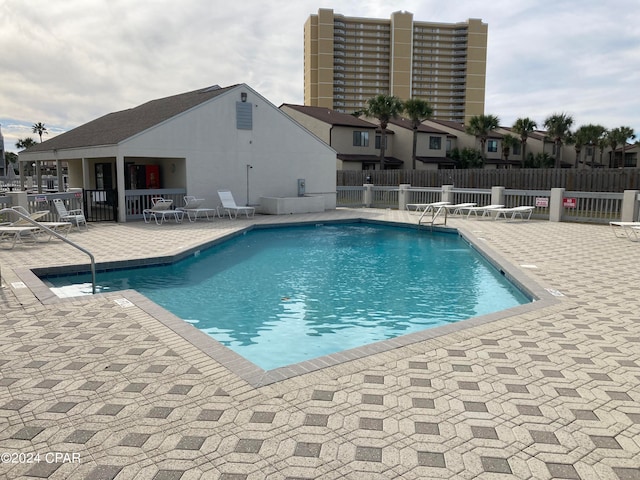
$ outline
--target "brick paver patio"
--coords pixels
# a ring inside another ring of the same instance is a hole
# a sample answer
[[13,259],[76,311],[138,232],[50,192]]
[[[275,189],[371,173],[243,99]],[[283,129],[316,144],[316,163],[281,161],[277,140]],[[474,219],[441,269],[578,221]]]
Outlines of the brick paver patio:
[[[117,292],[90,298],[54,299],[32,285],[25,268],[87,263],[87,257],[57,240],[0,251],[2,317],[0,323],[0,478],[99,479],[218,479],[222,480],[287,479],[583,479],[640,480],[640,244],[613,235],[608,226],[561,223],[451,219],[447,222],[512,264],[523,275],[554,294],[553,301],[516,314],[394,348],[260,386],[230,358],[222,363],[205,351],[208,344],[191,341],[193,326],[163,321],[163,313],[139,295]],[[416,214],[383,210],[341,210],[316,214],[175,224],[92,224],[88,232],[72,232],[70,238],[95,254],[98,263],[174,255],[242,228],[250,222],[265,223],[360,218],[416,223]]]

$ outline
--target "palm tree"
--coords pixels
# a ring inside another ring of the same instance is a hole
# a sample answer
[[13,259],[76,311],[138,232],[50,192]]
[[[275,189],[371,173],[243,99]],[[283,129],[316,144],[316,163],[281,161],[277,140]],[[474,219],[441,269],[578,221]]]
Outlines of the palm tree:
[[[611,159],[610,166],[613,168],[619,167],[624,167],[624,157],[628,138],[636,138],[631,127],[618,127],[616,128],[612,128],[607,135],[607,145],[611,147]],[[616,150],[618,145],[622,145],[622,160],[619,166],[616,157]]]
[[368,100],[367,106],[365,113],[367,116],[375,118],[380,122],[381,132],[380,155],[380,170],[384,169],[384,155],[386,143],[386,129],[391,118],[397,118],[403,109],[403,103],[398,97],[380,94]]
[[[581,140],[581,146],[587,146],[594,149],[591,153],[591,165],[593,168],[593,160],[595,156],[595,149],[606,132],[606,128],[601,125],[587,124],[589,125],[582,126],[576,131],[575,135],[577,139]],[[576,153],[577,151],[576,163],[578,162],[580,149],[576,142]],[[585,162],[586,164],[586,157]]]
[[471,135],[473,135],[480,141],[482,156],[482,166],[483,168],[486,161],[486,156],[485,147],[487,139],[491,132],[496,130],[499,126],[500,121],[498,117],[494,115],[477,115],[470,118],[468,126],[466,128],[466,132]]
[[589,131],[589,126],[582,125],[566,139],[567,143],[573,143],[576,154],[574,164],[574,168],[578,168],[581,153],[582,149],[582,146],[588,143]]
[[553,114],[544,121],[544,126],[547,130],[549,136],[553,139],[556,149],[555,168],[559,168],[561,164],[562,148],[563,143],[571,134],[570,129],[573,124],[573,119],[570,115],[563,113]]
[[523,118],[518,118],[514,123],[512,127],[513,132],[519,135],[521,144],[522,166],[524,167],[525,160],[526,156],[526,145],[529,134],[534,132],[537,127],[536,122],[527,117]]
[[17,149],[24,150],[31,147],[32,146],[37,144],[35,140],[31,137],[27,137],[27,138],[18,140],[15,145]]
[[502,152],[504,160],[507,162],[512,148],[517,143],[517,139],[513,135],[505,134],[502,140]]
[[424,120],[430,119],[434,111],[427,101],[420,99],[410,99],[404,102],[404,110],[411,121],[413,129],[412,165],[412,169],[416,170],[417,133],[418,129]]
[[609,131],[607,135],[607,144],[611,149],[609,167],[615,168],[616,164],[615,157],[615,151],[619,142],[619,138],[620,136],[618,128],[614,128]]
[[32,132],[38,134],[40,138],[40,143],[42,143],[42,135],[44,134],[48,134],[48,132],[46,127],[43,123],[39,122],[32,126]]
[[625,153],[628,139],[635,140],[636,136],[634,132],[633,128],[626,126],[619,127],[620,133],[620,137],[622,140],[622,153],[621,166],[624,167],[625,165]]
[[599,162],[602,166],[603,158],[604,149],[610,146],[609,139],[609,130],[604,129],[602,133],[598,138],[596,144],[598,148],[600,153],[599,158]]

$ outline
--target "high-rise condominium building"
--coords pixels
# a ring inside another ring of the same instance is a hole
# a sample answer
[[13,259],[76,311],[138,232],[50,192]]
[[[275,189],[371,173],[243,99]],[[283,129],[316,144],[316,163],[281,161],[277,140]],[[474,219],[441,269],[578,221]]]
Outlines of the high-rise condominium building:
[[487,25],[477,18],[458,23],[439,23],[414,21],[412,12],[396,12],[391,15],[390,20],[352,17],[335,14],[332,9],[319,9],[318,14],[310,16],[304,26],[305,56],[304,74],[305,90],[305,105],[320,106],[348,113],[365,108],[367,100],[378,94],[394,95],[402,99],[419,98],[429,101],[434,110],[434,118],[465,123],[471,116],[484,114],[487,41]]

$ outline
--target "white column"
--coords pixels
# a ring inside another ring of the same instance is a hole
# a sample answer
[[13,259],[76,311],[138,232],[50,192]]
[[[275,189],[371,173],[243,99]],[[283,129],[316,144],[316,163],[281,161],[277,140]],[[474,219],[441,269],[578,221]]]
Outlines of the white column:
[[[9,192],[5,192],[6,196],[10,198],[12,207],[18,206],[22,207],[28,211],[29,211],[28,199],[26,191],[11,191]],[[12,221],[16,219],[14,218]]]
[[556,222],[561,222],[563,216],[564,210],[563,201],[565,189],[563,188],[552,188],[551,192],[549,208],[549,221]]
[[363,185],[365,188],[363,201],[365,207],[370,208],[373,203],[373,184],[365,184]]
[[452,190],[453,190],[454,186],[452,185],[442,185],[442,190],[441,201],[446,202],[453,203],[454,201],[454,194]]
[[118,205],[117,212],[117,221],[122,223],[126,223],[126,212],[125,179],[124,156],[118,155],[116,159],[116,168],[117,190]]
[[638,204],[638,195],[640,192],[639,190],[625,190],[624,193],[621,211],[621,221],[633,222],[638,221],[638,215],[639,211]]
[[84,189],[88,189],[91,184],[90,175],[91,174],[89,166],[89,160],[86,158],[82,158],[82,188]]
[[494,186],[491,190],[491,204],[498,205],[504,205],[505,203],[505,187],[501,186]]
[[63,176],[62,172],[61,163],[58,157],[58,153],[57,150],[54,150],[55,161],[56,165],[57,178],[58,186],[58,192],[63,192],[64,190]]
[[41,166],[41,162],[40,162],[36,160],[35,163],[36,176],[37,190],[38,193],[42,193],[42,177]]
[[399,211],[403,211],[406,209],[406,205],[408,202],[409,194],[408,189],[412,186],[409,184],[400,184],[399,187],[399,206],[398,204]]

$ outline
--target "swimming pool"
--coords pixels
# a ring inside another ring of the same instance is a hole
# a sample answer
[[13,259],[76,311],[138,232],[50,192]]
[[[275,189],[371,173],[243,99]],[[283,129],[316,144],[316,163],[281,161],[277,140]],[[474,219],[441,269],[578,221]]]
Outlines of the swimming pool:
[[[328,354],[425,329],[456,322],[530,302],[526,296],[457,235],[406,228],[364,223],[310,225],[254,229],[174,264],[98,273],[97,292],[134,289],[265,370],[269,370]],[[58,293],[88,281],[89,276],[47,278]]]

